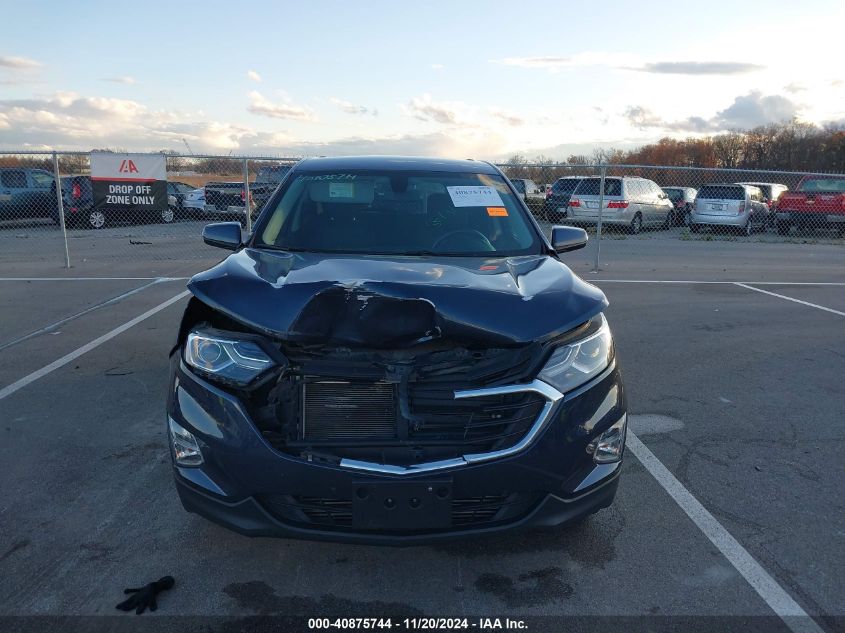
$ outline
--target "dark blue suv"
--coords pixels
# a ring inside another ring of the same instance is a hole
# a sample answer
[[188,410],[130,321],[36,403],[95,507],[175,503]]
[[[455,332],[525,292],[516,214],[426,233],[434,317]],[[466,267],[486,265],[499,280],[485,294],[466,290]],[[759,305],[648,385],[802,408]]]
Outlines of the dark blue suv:
[[501,171],[485,162],[391,157],[305,159],[291,169],[264,208],[250,236],[243,240],[239,223],[211,224],[202,235],[208,244],[236,251],[220,264],[190,279],[191,294],[171,357],[172,378],[167,403],[168,429],[177,489],[185,508],[244,534],[392,544],[410,544],[526,526],[553,526],[576,520],[611,504],[616,492],[626,433],[626,401],[601,291],[577,277],[561,260],[559,254],[585,246],[587,233],[575,227],[554,227],[549,242]]

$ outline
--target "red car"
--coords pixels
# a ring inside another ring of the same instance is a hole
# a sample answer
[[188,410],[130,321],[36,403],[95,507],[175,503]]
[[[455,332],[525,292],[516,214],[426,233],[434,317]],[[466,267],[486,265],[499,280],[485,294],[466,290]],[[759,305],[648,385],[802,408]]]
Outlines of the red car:
[[845,235],[845,176],[823,175],[813,175],[802,178],[796,190],[784,193],[778,201],[776,211],[776,223],[778,234],[786,235],[792,226],[796,226],[801,230],[812,228],[821,228],[838,229],[839,235]]

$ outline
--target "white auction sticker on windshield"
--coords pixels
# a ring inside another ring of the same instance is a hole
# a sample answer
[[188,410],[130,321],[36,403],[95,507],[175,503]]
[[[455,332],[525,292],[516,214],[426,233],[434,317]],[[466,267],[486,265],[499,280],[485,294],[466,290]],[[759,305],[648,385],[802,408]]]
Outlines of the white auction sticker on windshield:
[[355,198],[354,189],[354,183],[348,182],[329,182],[329,198]]
[[499,194],[495,188],[490,186],[448,186],[447,190],[455,207],[483,207],[492,206],[503,207],[504,204]]

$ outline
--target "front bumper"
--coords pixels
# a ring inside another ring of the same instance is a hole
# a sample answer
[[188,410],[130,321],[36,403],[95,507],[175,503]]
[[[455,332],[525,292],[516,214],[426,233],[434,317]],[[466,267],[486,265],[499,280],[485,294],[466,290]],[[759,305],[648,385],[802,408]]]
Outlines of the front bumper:
[[[526,449],[507,457],[430,472],[402,476],[358,471],[335,464],[311,462],[275,450],[259,432],[242,403],[230,394],[193,375],[180,363],[177,352],[173,360],[173,380],[168,402],[168,416],[196,436],[205,462],[199,467],[174,467],[177,489],[184,508],[244,535],[298,538],[380,544],[415,544],[531,526],[553,526],[573,521],[610,505],[617,489],[620,463],[596,465],[587,450],[588,444],[626,414],[626,402],[619,371],[614,365],[596,379],[556,403],[551,421]],[[430,483],[448,488],[451,517],[435,528],[418,527],[406,519],[390,529],[362,527],[359,516],[353,521],[353,498],[362,487],[397,486],[417,487]]]

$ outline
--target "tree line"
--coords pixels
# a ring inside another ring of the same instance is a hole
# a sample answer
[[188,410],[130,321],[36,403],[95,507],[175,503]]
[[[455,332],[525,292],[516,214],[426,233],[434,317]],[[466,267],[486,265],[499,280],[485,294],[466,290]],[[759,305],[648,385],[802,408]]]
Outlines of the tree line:
[[645,165],[700,168],[835,173],[845,173],[845,125],[818,126],[793,120],[759,127],[745,131],[733,131],[716,135],[683,139],[663,138],[656,142],[631,150],[599,148],[588,155],[571,155],[564,161],[557,161],[541,155],[529,161],[523,154],[512,155],[506,162],[508,174],[514,177],[528,177],[540,182],[548,182],[550,175],[575,171],[578,166],[605,164],[610,165]]

